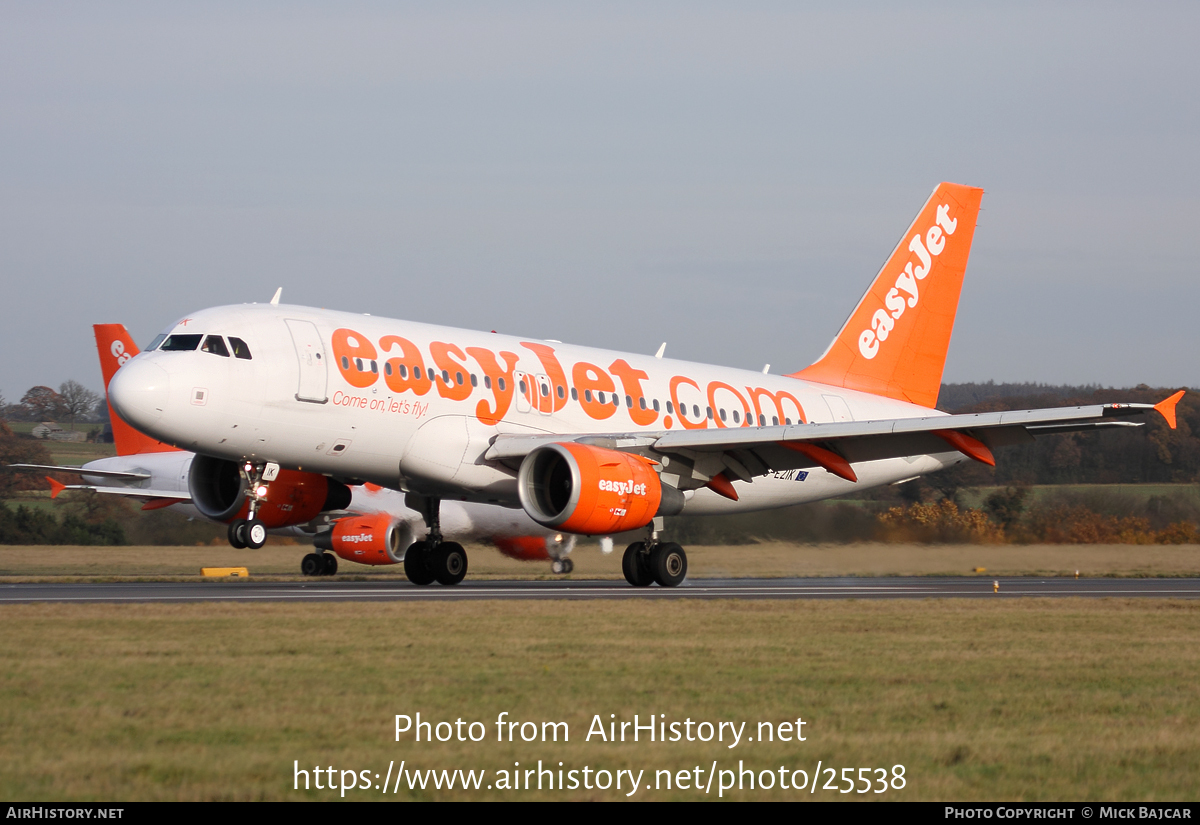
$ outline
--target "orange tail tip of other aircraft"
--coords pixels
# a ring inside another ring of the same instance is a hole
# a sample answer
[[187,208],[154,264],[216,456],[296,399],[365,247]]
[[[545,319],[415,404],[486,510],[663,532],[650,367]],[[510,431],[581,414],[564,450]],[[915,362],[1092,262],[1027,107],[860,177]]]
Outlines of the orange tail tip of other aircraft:
[[1158,410],[1173,427],[1178,394],[1158,404],[1127,403],[947,416],[935,408],[983,190],[944,182],[935,189],[822,357],[805,369],[783,376],[635,354],[277,303],[219,307],[193,313],[166,328],[148,351],[129,361],[111,380],[113,410],[150,439],[198,452],[210,483],[196,490],[247,489],[247,523],[261,522],[281,481],[345,479],[402,492],[407,505],[422,515],[428,533],[407,547],[404,570],[413,584],[457,583],[467,571],[465,553],[442,535],[442,501],[469,502],[509,512],[518,509],[542,526],[583,536],[646,530],[646,539],[628,545],[621,565],[634,586],[676,586],[686,578],[687,556],[679,545],[659,539],[666,516],[756,511],[814,501],[913,478],[971,459],[992,465],[996,449],[1050,433],[1130,425],[1128,418]]
[[[104,386],[108,387],[113,376],[122,365],[139,354],[139,348],[122,324],[95,324],[93,328],[103,376]],[[108,406],[114,445],[119,456],[159,452],[173,451],[177,448],[149,437],[136,430],[115,414],[109,401]]]

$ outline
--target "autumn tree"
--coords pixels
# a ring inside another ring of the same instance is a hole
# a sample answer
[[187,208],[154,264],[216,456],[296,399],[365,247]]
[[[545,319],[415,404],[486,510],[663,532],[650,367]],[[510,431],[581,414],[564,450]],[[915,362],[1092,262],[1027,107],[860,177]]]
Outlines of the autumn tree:
[[64,410],[61,396],[51,388],[39,385],[32,388],[25,393],[20,402],[22,407],[31,420],[54,420],[61,416]]
[[[51,457],[45,446],[35,441],[18,438],[4,422],[0,421],[0,465],[19,463],[48,464],[52,463]],[[0,469],[0,499],[8,497],[17,491],[46,488],[45,479],[40,475]]]

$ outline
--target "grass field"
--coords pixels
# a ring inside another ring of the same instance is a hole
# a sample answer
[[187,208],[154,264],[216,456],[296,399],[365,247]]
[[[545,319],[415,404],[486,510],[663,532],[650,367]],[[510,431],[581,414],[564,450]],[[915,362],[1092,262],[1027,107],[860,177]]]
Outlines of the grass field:
[[[924,545],[871,543],[840,545],[794,545],[776,541],[750,545],[710,547],[688,546],[689,577],[937,575],[971,575],[983,567],[982,575],[1024,575],[1073,576],[1078,569],[1081,576],[1200,576],[1200,545]],[[114,578],[200,578],[200,567],[246,566],[254,577],[273,579],[299,579],[299,560],[310,549],[297,546],[268,546],[257,551],[233,549],[227,545],[196,547],[120,547],[0,546],[0,583],[27,580],[94,580]],[[518,562],[502,556],[493,547],[468,546],[470,579],[554,578],[547,562]],[[575,564],[574,579],[620,579],[621,548],[609,555],[602,554],[594,542],[584,542],[570,555]],[[380,580],[405,578],[398,566],[368,567],[342,562],[338,571],[341,578]]]
[[[881,798],[956,800],[1195,800],[1200,759],[1200,603],[1167,601],[1073,600],[972,601],[934,600],[919,602],[630,602],[357,604],[41,605],[3,607],[5,633],[0,636],[0,796],[8,800],[337,799],[339,791],[293,791],[293,764],[384,775],[391,761],[413,769],[487,770],[483,791],[401,789],[399,798],[621,799],[628,790],[487,791],[499,771],[564,763],[564,769],[645,770],[636,799],[704,799],[698,790],[647,790],[660,771],[725,770],[814,771],[814,767],[904,768],[905,787]],[[665,713],[665,721],[747,722],[745,735],[754,736],[758,723],[804,719],[806,742],[670,743],[583,741],[596,713],[605,721]],[[421,712],[423,719],[485,723],[487,737],[479,743],[394,741],[394,715]],[[515,722],[567,722],[569,743],[496,742],[495,719],[503,711]],[[726,799],[875,799],[876,794],[784,791],[726,791]],[[347,799],[384,798],[373,789],[348,792]]]

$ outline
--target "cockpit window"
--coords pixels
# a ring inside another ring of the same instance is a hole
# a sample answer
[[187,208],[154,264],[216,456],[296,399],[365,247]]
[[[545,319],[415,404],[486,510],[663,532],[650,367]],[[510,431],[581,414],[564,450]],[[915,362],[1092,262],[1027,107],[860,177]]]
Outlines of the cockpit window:
[[203,336],[199,334],[174,334],[167,337],[160,348],[163,351],[193,351],[197,349]]
[[229,357],[230,354],[222,337],[215,335],[209,335],[205,340],[203,346],[201,347],[202,351],[218,355],[224,357]]
[[229,337],[229,343],[233,351],[233,355],[237,358],[251,361],[252,357],[249,348],[241,338]]
[[166,334],[160,334],[155,337],[151,344],[147,347],[146,347],[145,351],[152,351],[158,348],[158,347],[165,339],[167,337]]

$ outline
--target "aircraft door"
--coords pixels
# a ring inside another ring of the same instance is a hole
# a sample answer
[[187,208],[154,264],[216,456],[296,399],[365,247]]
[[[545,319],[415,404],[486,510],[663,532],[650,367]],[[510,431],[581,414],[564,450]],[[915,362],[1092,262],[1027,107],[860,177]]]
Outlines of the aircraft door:
[[536,400],[535,404],[540,413],[545,415],[549,415],[553,413],[554,402],[552,385],[549,376],[542,374],[535,375],[536,383],[535,389],[536,395]]
[[315,325],[309,321],[293,319],[285,319],[295,346],[299,364],[299,383],[296,395],[296,400],[322,404],[328,402],[327,389],[327,359],[322,341]]
[[515,397],[516,411],[519,413],[527,413],[531,411],[531,400],[533,393],[530,386],[531,380],[531,376],[521,371],[514,371],[513,376],[513,380],[516,384],[515,391]]

